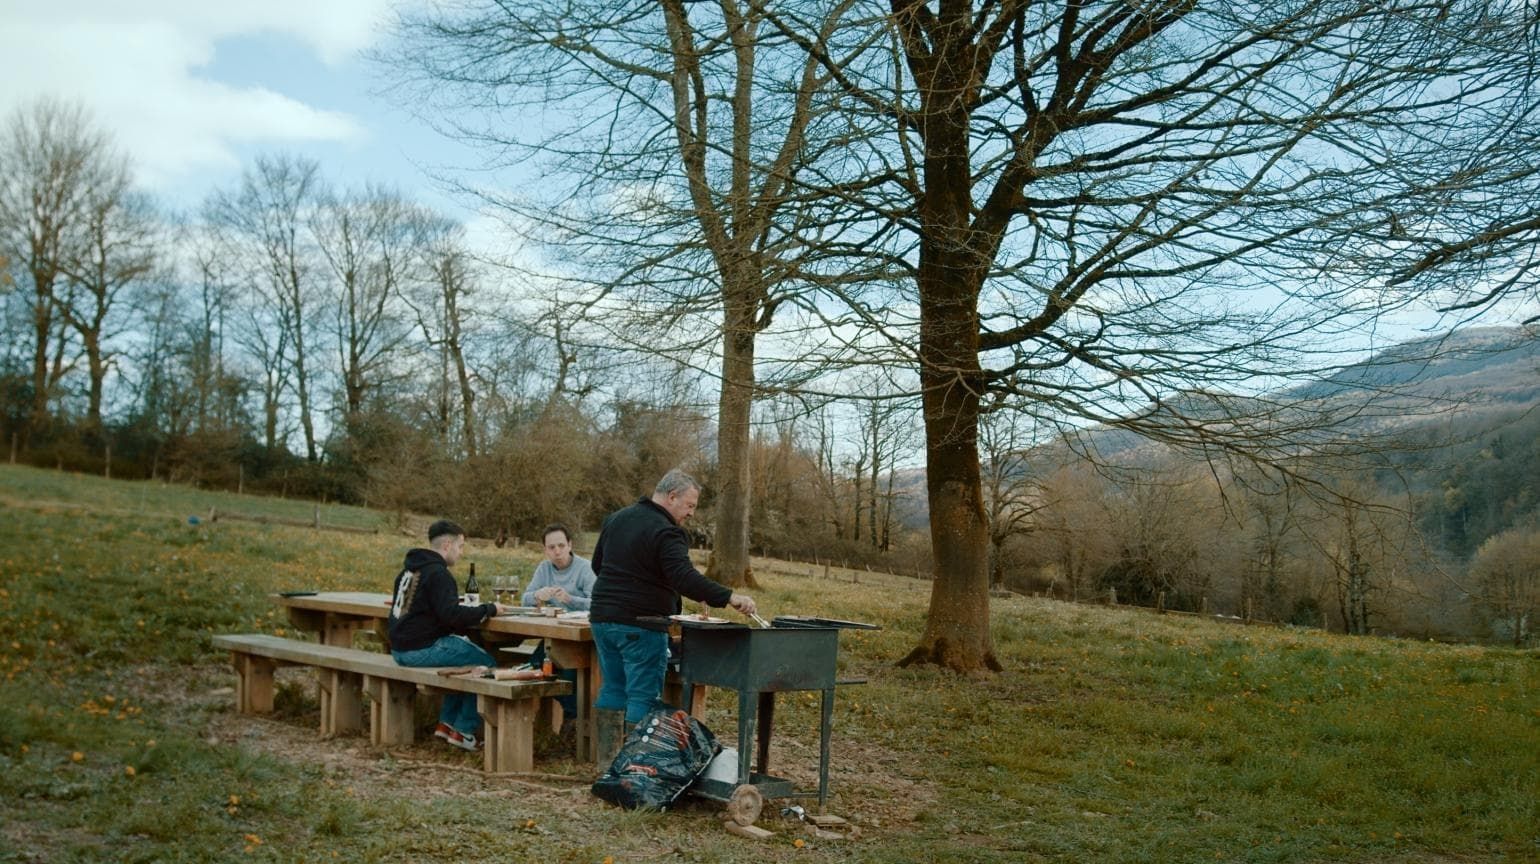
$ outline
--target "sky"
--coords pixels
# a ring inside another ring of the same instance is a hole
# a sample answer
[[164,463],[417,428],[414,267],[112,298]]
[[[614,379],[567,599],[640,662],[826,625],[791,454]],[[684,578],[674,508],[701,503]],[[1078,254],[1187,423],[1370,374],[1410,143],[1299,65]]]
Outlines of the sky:
[[258,153],[294,152],[317,160],[325,177],[341,185],[381,182],[463,221],[475,221],[474,214],[433,185],[422,168],[472,163],[469,152],[435,132],[382,94],[386,79],[362,54],[385,38],[395,0],[31,0],[0,0],[0,57],[5,57],[5,74],[0,80],[0,115],[6,116],[43,95],[81,103],[131,158],[141,184],[174,209],[193,210],[214,188],[231,188]]
[[[476,165],[478,159],[469,149],[440,135],[389,97],[385,71],[365,55],[386,40],[396,5],[417,0],[0,0],[0,55],[6,62],[0,81],[0,118],[44,95],[80,102],[130,157],[141,183],[174,210],[193,211],[212,190],[235,187],[243,170],[260,153],[291,152],[317,159],[324,177],[345,187],[379,182],[466,224],[472,247],[494,255],[510,251],[509,241],[494,218],[482,216],[434,184],[427,170]],[[1423,322],[1393,328],[1389,341],[1418,336]]]

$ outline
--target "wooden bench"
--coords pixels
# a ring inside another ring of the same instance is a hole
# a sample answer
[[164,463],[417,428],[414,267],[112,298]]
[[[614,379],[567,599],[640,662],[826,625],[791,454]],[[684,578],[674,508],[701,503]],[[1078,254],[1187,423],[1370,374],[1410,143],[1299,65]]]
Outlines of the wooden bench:
[[212,637],[214,647],[230,651],[238,677],[236,704],[240,713],[265,713],[273,711],[273,673],[280,666],[307,666],[317,668],[320,687],[321,734],[326,737],[361,727],[362,699],[369,699],[369,732],[371,745],[382,746],[411,744],[415,737],[413,709],[416,690],[465,692],[476,695],[478,710],[484,722],[484,768],[490,772],[527,772],[533,769],[533,743],[536,709],[541,698],[571,694],[573,685],[563,680],[548,681],[500,680],[443,676],[436,667],[403,667],[387,654],[258,634],[225,634]]

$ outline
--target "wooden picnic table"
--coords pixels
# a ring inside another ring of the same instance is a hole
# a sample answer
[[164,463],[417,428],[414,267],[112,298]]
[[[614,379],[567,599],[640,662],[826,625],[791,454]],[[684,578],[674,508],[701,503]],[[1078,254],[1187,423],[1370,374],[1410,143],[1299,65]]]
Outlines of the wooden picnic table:
[[[591,760],[596,758],[596,726],[593,706],[598,694],[600,679],[596,653],[591,630],[586,619],[562,619],[546,616],[518,614],[488,618],[480,627],[483,640],[489,647],[536,638],[545,639],[548,653],[554,664],[576,672],[576,758]],[[386,593],[341,591],[273,594],[275,602],[286,608],[291,624],[296,628],[317,634],[318,641],[330,645],[352,647],[354,633],[364,629],[373,630],[388,647],[388,621],[392,596]]]

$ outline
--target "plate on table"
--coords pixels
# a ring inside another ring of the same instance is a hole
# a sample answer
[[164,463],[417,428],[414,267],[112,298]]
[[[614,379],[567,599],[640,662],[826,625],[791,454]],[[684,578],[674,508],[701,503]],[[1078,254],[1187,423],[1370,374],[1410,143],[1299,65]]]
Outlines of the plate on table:
[[543,614],[536,607],[524,606],[516,606],[514,607],[508,607],[510,611],[501,614],[497,617],[521,616],[526,615],[536,615]]

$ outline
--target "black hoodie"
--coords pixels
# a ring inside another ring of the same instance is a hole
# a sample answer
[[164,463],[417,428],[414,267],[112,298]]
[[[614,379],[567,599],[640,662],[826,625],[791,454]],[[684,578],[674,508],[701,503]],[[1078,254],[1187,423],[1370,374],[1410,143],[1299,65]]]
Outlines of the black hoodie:
[[392,651],[407,651],[425,648],[444,636],[473,630],[496,612],[495,604],[485,603],[475,606],[460,605],[458,585],[441,555],[432,549],[414,548],[406,554],[401,572],[395,579],[392,610],[389,620],[389,635]]
[[664,508],[645,496],[634,504],[610,515],[604,523],[590,562],[597,576],[590,603],[590,621],[636,625],[638,616],[666,616],[680,612],[680,595],[720,608],[729,605],[733,591],[697,572],[690,559],[687,534]]

